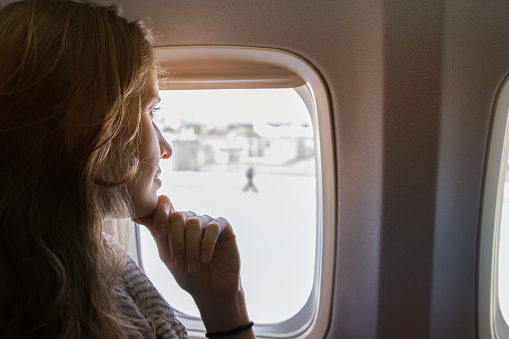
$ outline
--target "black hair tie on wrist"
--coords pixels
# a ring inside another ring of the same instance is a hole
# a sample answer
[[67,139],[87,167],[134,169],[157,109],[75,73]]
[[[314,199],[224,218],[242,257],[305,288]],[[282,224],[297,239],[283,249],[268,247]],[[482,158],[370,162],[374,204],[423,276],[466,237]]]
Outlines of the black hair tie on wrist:
[[215,338],[236,334],[242,332],[249,329],[254,325],[253,321],[250,321],[249,323],[236,328],[231,330],[220,332],[211,333],[207,333],[204,335],[208,338]]

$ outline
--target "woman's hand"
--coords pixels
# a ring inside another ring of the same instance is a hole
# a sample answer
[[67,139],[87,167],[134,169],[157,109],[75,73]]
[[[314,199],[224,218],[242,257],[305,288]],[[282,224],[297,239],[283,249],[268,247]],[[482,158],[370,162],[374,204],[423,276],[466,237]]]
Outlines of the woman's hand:
[[199,216],[192,212],[176,212],[168,197],[159,195],[157,207],[153,215],[136,219],[134,221],[147,227],[152,234],[156,243],[160,258],[170,270],[180,287],[190,293],[195,300],[203,298],[225,298],[232,297],[238,293],[241,288],[240,279],[240,259],[235,237],[232,228],[226,219],[220,218],[215,219],[207,215]]
[[[166,265],[181,288],[190,293],[198,307],[207,331],[212,332],[220,332],[238,327],[247,324],[249,320],[243,291],[240,280],[240,258],[234,233],[228,221],[222,218],[215,219],[207,215],[199,216],[192,212],[176,212],[169,199],[165,196],[159,196],[155,212],[150,216],[134,219],[134,221],[147,227],[152,234],[157,246],[160,258]],[[234,339],[254,338],[254,332],[250,329],[228,337]]]

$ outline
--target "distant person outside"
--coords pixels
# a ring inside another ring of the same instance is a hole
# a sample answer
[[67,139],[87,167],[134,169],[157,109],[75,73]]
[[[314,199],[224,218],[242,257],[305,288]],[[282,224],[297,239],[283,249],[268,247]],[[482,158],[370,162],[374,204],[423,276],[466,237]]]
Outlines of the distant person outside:
[[251,165],[247,170],[246,172],[247,184],[244,186],[243,191],[246,192],[250,189],[254,190],[252,191],[254,192],[258,192],[258,190],[254,184],[254,178],[255,172],[253,167]]

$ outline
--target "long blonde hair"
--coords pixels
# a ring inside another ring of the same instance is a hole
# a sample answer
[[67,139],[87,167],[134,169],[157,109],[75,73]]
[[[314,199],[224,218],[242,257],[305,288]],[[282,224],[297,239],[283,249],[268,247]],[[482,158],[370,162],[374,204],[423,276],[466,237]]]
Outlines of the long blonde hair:
[[136,153],[137,130],[128,130],[129,119],[140,119],[126,112],[128,100],[138,100],[153,63],[150,30],[140,22],[129,22],[119,15],[116,8],[66,0],[32,0],[13,3],[0,10],[0,161],[0,312],[0,338],[124,338],[129,325],[111,301],[112,290],[121,269],[113,252],[105,245],[101,235],[102,222],[106,216],[129,216],[130,204],[124,185],[134,177],[138,164]]

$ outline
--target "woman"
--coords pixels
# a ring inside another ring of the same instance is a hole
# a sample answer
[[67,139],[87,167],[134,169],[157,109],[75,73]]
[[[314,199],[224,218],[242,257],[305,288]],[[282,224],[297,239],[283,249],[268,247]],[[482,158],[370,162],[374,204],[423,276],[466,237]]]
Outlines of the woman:
[[210,337],[254,338],[247,312],[239,276],[240,262],[234,233],[226,220],[175,211],[169,199],[156,193],[161,184],[159,177],[159,160],[171,157],[171,149],[152,120],[155,107],[158,102],[156,68],[153,57],[150,32],[142,22],[130,22],[119,16],[115,8],[64,0],[32,0],[12,3],[0,10],[0,145],[0,304],[0,338],[103,338],[188,337],[185,330],[142,272],[111,238],[103,234],[103,225],[107,219],[132,218],[152,231],[161,258],[182,288],[189,292],[197,304]]

